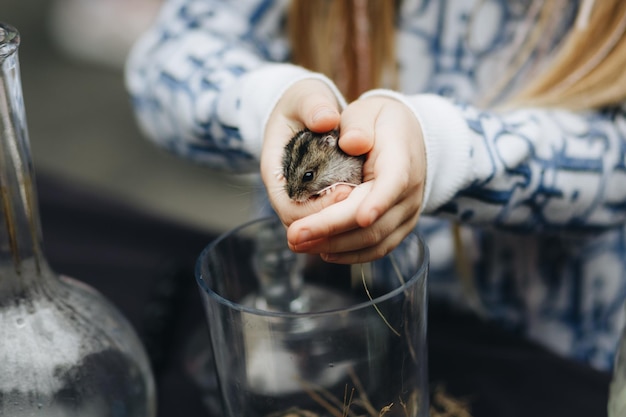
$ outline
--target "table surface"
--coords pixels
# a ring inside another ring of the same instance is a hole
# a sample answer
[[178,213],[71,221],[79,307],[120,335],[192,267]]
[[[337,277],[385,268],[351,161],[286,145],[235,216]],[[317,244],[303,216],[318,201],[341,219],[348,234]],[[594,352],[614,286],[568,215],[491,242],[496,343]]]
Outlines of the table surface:
[[[148,215],[121,202],[101,196],[53,177],[40,174],[37,183],[46,257],[56,272],[76,278],[96,288],[117,306],[136,328],[150,356],[157,381],[159,417],[206,417],[211,416],[204,404],[202,392],[185,368],[191,339],[205,328],[201,302],[193,273],[196,257],[215,235],[209,231],[195,230],[168,220]],[[450,394],[467,402],[474,417],[606,417],[606,404],[610,375],[561,358],[536,345],[520,339],[474,317],[448,311],[432,304],[429,311],[429,370],[431,389],[442,387]]]

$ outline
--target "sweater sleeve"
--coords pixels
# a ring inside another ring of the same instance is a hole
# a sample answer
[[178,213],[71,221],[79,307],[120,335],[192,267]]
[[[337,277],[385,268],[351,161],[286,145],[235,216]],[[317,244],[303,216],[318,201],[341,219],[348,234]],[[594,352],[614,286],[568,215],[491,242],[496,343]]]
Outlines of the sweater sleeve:
[[342,102],[341,95],[326,77],[287,63],[288,49],[282,32],[283,2],[268,0],[243,0],[235,2],[219,0],[167,0],[154,24],[135,44],[127,60],[126,83],[140,128],[147,137],[168,150],[218,169],[234,172],[245,172],[257,170],[264,128],[270,114],[281,95],[293,83],[306,78],[317,78],[327,83]]
[[606,109],[602,111],[575,112],[561,109],[524,108],[501,113],[481,110],[472,106],[455,103],[448,99],[433,95],[404,96],[396,93],[378,90],[368,93],[388,95],[402,101],[413,110],[422,127],[427,156],[427,177],[424,212],[453,218],[465,223],[488,225],[503,229],[522,231],[599,231],[623,225],[626,220],[626,116],[623,108]]

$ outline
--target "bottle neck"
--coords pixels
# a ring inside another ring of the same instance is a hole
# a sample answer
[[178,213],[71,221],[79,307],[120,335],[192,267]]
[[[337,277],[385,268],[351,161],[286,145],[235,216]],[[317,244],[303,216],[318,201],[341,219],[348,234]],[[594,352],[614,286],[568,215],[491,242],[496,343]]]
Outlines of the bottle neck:
[[33,171],[29,146],[18,59],[19,36],[16,30],[9,26],[0,23],[0,304],[7,291],[19,291],[30,279],[40,275],[45,262],[41,250],[41,234],[35,192]]

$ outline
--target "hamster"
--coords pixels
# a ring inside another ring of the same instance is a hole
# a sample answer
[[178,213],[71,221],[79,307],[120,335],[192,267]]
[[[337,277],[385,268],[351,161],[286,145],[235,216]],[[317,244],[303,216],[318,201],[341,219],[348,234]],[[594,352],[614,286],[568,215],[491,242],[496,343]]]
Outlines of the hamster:
[[343,152],[338,145],[339,131],[335,130],[324,133],[315,133],[305,128],[294,135],[284,149],[282,165],[282,176],[286,179],[285,189],[289,197],[296,202],[302,202],[330,191],[337,185],[343,184],[355,187],[363,181],[363,164],[365,160],[365,155],[359,156],[351,156]]

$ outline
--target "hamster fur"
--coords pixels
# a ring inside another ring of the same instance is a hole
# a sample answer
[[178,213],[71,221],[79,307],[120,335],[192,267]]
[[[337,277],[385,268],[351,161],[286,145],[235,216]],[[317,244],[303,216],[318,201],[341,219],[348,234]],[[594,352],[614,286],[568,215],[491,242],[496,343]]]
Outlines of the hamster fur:
[[343,152],[338,145],[339,134],[338,130],[322,133],[315,133],[305,128],[294,135],[284,149],[282,165],[282,174],[286,181],[285,189],[289,197],[296,202],[303,202],[311,198],[315,198],[324,192],[332,190],[335,185],[344,184],[356,186],[362,182],[363,177],[362,170],[365,156],[351,156]]

